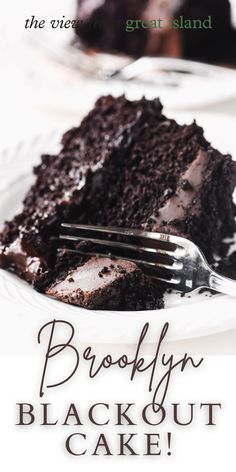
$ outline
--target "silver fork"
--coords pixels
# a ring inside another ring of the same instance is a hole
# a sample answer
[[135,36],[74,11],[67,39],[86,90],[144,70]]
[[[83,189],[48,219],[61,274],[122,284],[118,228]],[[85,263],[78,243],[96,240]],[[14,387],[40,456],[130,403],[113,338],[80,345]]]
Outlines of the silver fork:
[[[81,255],[108,257],[116,259],[124,259],[135,263],[142,268],[143,272],[156,279],[181,292],[187,293],[202,288],[206,288],[236,297],[236,281],[232,280],[217,273],[209,266],[201,250],[192,242],[184,238],[166,234],[132,229],[96,226],[77,224],[62,223],[61,227],[64,232],[59,235],[59,241],[64,243],[60,245],[69,252],[83,254]],[[125,238],[126,242],[108,239],[111,235]],[[93,244],[87,245],[78,244],[83,241]],[[86,230],[86,234],[82,233]]]

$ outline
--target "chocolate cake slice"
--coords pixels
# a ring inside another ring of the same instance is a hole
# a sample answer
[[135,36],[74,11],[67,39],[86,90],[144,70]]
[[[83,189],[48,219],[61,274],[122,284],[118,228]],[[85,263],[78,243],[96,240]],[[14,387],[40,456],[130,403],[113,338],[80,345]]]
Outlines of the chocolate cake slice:
[[[232,3],[228,0],[104,0],[77,0],[77,10],[76,15],[77,19],[76,36],[80,48],[108,52],[118,52],[137,57],[148,55],[171,57],[183,57],[189,59],[220,63],[236,63],[236,32],[233,19],[233,10]],[[210,15],[212,19],[212,28],[202,27],[198,29],[194,27],[185,28],[181,27],[181,18],[191,21],[195,20],[206,21]],[[161,28],[153,26],[153,22],[162,19]],[[174,18],[179,26],[169,27]]]
[[204,137],[202,129],[194,122],[190,125],[181,126],[174,120],[165,117],[159,100],[128,101],[124,96],[117,98],[107,96],[99,99],[94,108],[84,119],[80,126],[69,131],[63,136],[61,152],[57,156],[43,155],[41,164],[34,169],[36,180],[24,199],[22,212],[11,221],[6,223],[1,236],[1,267],[11,270],[31,283],[36,289],[67,302],[90,308],[135,309],[158,308],[163,306],[162,296],[164,289],[142,273],[142,269],[131,263],[94,257],[89,259],[57,250],[50,238],[57,235],[61,221],[77,223],[137,228],[166,232],[190,238],[199,245],[209,260],[219,251],[223,238],[233,235],[235,209],[232,199],[232,193],[236,183],[236,164],[229,155],[223,155],[212,147]]
[[[180,0],[93,0],[92,2],[87,0],[77,0],[77,15],[76,31],[78,43],[82,47],[98,51],[113,52],[121,52],[132,56],[139,57],[146,54],[177,57],[182,55],[182,46],[179,31],[169,28],[169,21],[179,9]],[[158,19],[162,19],[162,25],[161,29],[147,29],[147,27],[135,28],[134,20],[142,22]],[[129,27],[126,25],[129,19]]]

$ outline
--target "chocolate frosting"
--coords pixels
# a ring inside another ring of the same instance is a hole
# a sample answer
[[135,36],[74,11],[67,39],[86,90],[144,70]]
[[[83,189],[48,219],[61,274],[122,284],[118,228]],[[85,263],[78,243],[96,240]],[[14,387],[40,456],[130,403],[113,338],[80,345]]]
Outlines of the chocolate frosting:
[[153,229],[155,231],[161,227],[168,225],[169,226],[173,221],[186,219],[187,215],[187,209],[196,212],[198,211],[199,203],[198,196],[199,198],[199,189],[201,185],[208,162],[208,156],[207,152],[200,150],[197,155],[196,159],[193,161],[185,172],[181,174],[175,195],[167,200],[164,206],[159,210],[159,214],[156,219],[156,223]]
[[32,254],[30,248],[23,244],[22,240],[19,238],[17,238],[7,247],[3,249],[2,255],[1,259],[3,263],[3,267],[17,266],[18,270],[23,274],[27,281],[33,282],[39,270],[43,265],[43,258]]

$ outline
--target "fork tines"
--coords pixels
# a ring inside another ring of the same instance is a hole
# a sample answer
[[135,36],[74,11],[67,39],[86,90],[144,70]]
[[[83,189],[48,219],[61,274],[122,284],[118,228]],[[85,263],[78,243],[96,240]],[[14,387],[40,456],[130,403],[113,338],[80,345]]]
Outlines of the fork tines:
[[[83,255],[107,257],[115,259],[124,259],[142,266],[142,269],[151,276],[172,284],[179,284],[179,278],[177,272],[183,268],[182,256],[184,255],[185,250],[182,244],[181,238],[164,234],[133,229],[108,227],[77,224],[61,223],[61,229],[65,231],[59,235],[59,240],[63,248],[72,253],[78,253]],[[80,244],[85,241],[88,244]]]

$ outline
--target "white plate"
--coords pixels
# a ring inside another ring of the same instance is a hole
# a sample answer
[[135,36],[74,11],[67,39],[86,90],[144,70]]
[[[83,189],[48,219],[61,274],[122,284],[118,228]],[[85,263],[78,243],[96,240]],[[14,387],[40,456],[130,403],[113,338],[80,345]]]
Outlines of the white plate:
[[[179,294],[166,295],[166,308],[163,310],[144,312],[91,311],[68,305],[36,292],[26,283],[10,273],[0,270],[0,295],[4,309],[9,309],[7,322],[16,326],[20,323],[27,321],[27,326],[34,326],[36,322],[47,320],[50,315],[60,319],[68,319],[80,322],[80,342],[86,342],[116,344],[126,344],[135,342],[135,332],[139,332],[144,323],[148,321],[152,325],[157,328],[167,321],[170,323],[169,341],[185,339],[204,336],[236,328],[236,298],[220,295],[212,297],[206,294],[192,294],[190,298],[186,297],[182,298]],[[5,220],[11,218],[20,208],[20,203],[32,180],[32,166],[38,163],[40,154],[47,152],[57,152],[60,132],[56,131],[46,135],[36,137],[33,141],[24,142],[13,148],[0,152],[1,182],[0,225]],[[198,123],[204,127],[206,137],[223,152],[233,154],[236,158],[236,146],[234,136],[236,125],[236,120],[225,116],[213,116],[206,114],[196,114],[196,118]],[[180,123],[191,122],[193,116],[186,114],[178,114],[176,117]],[[147,341],[150,343],[156,341],[156,329],[151,329]]]

